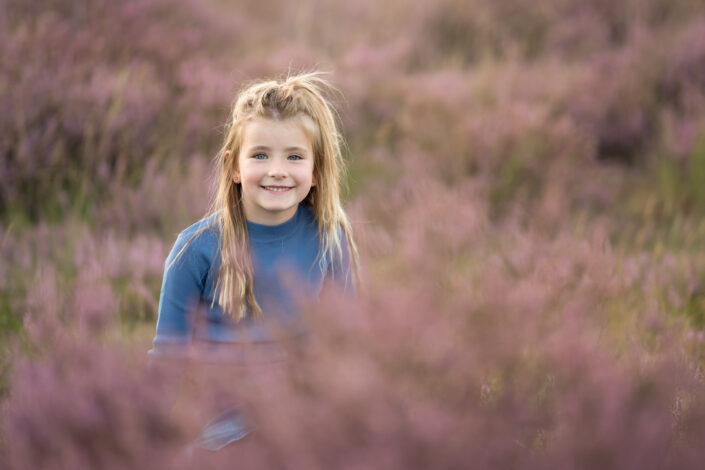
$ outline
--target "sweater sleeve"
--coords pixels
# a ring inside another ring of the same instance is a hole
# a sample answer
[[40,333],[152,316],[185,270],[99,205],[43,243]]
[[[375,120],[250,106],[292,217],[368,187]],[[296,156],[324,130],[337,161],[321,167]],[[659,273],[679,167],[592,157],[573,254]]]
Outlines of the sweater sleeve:
[[160,293],[158,317],[153,347],[148,354],[155,356],[179,357],[187,354],[191,339],[195,312],[203,295],[206,277],[211,264],[207,252],[202,245],[202,237],[198,236],[190,240],[192,236],[181,232],[165,262],[164,274]]

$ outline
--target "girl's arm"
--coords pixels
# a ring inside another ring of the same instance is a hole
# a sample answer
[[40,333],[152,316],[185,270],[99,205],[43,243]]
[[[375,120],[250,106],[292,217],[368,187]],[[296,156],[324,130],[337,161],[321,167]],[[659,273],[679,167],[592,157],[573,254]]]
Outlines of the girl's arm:
[[211,264],[201,245],[201,236],[190,240],[191,236],[181,233],[177,239],[170,253],[165,262],[165,267],[159,302],[159,310],[155,336],[152,349],[148,353],[153,357],[166,357],[177,358],[186,356],[191,342],[194,316],[204,289],[206,275]]

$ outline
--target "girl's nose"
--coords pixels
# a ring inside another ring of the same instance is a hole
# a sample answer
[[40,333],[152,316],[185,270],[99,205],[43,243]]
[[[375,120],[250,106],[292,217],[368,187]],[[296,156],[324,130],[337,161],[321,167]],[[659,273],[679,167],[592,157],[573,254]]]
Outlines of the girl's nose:
[[269,167],[268,175],[271,177],[281,177],[285,176],[285,171],[283,163],[277,159],[273,159]]

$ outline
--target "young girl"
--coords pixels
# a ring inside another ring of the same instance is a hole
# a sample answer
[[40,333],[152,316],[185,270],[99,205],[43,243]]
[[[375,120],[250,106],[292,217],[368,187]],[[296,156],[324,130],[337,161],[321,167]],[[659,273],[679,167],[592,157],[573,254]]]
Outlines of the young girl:
[[[345,292],[353,292],[357,254],[349,223],[340,201],[340,182],[343,165],[341,153],[342,139],[337,127],[334,111],[322,94],[330,86],[317,72],[293,76],[281,81],[263,81],[245,88],[239,93],[226,126],[225,140],[217,156],[217,190],[208,215],[180,233],[166,262],[159,304],[158,321],[151,356],[196,357],[206,360],[245,364],[254,361],[276,361],[283,357],[282,341],[300,336],[305,330],[296,308],[298,300],[316,297],[329,282]],[[239,417],[230,410],[212,424],[231,438],[242,434]]]

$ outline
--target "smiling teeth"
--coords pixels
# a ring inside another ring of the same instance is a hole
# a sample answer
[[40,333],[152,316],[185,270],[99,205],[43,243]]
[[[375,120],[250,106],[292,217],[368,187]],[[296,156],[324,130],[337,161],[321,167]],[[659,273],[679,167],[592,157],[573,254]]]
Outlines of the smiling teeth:
[[265,186],[264,188],[268,190],[280,192],[286,191],[292,188],[288,187],[273,187]]

